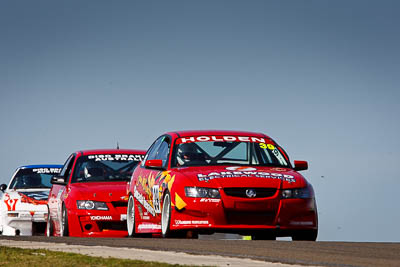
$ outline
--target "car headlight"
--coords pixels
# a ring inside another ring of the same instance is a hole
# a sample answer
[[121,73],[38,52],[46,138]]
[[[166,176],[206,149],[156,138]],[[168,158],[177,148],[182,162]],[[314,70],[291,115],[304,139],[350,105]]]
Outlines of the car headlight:
[[282,190],[282,198],[285,199],[297,198],[304,199],[311,198],[312,196],[310,189],[307,187],[303,187],[305,188],[288,189]]
[[78,209],[95,210],[108,210],[108,208],[105,202],[91,201],[90,200],[86,201],[82,200],[78,200],[77,203],[77,207]]
[[220,198],[220,195],[218,189],[211,188],[193,187],[185,187],[185,193],[187,197],[192,197],[211,198]]

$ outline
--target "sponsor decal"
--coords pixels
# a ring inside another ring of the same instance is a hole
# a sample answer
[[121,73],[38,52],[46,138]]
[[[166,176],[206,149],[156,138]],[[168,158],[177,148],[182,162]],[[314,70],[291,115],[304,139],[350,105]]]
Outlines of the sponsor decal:
[[137,206],[140,217],[143,218],[143,211],[141,206]]
[[93,220],[112,220],[112,216],[90,216],[90,219]]
[[154,217],[156,213],[155,212],[154,208],[148,203],[143,195],[137,190],[136,185],[134,188],[134,196],[145,209]]
[[126,221],[127,219],[127,214],[121,214],[120,217],[121,222],[122,221]]
[[200,142],[206,142],[210,141],[217,142],[249,142],[260,143],[264,143],[266,142],[264,138],[257,137],[241,136],[197,136],[193,137],[183,137],[177,140],[177,144],[183,143]]
[[6,193],[4,196],[4,201],[7,207],[8,211],[15,211],[16,203],[17,203],[19,199],[11,199],[9,194]]
[[261,171],[257,171],[257,169],[252,167],[250,171],[238,170],[242,167],[226,167],[227,171],[221,172],[213,172],[206,174],[197,174],[198,180],[207,182],[214,179],[227,178],[251,177],[271,179],[280,179],[287,182],[292,183],[296,182],[296,180],[294,176],[285,174],[277,173],[273,173]]
[[202,198],[201,197],[200,202],[207,203],[218,203],[222,200],[218,199],[203,198]]
[[96,161],[115,161],[113,160],[122,161],[142,161],[144,157],[144,155],[132,154],[99,154],[97,155],[90,155],[89,154],[88,159],[93,159]]
[[153,224],[140,224],[139,226],[138,224],[138,229],[141,230],[159,230],[161,229],[161,225]]
[[61,172],[61,168],[35,168],[31,170],[33,171],[32,172],[40,174],[57,174]]
[[175,225],[200,225],[198,224],[203,225],[208,225],[209,223],[209,221],[205,220],[204,221],[200,220],[175,220]]

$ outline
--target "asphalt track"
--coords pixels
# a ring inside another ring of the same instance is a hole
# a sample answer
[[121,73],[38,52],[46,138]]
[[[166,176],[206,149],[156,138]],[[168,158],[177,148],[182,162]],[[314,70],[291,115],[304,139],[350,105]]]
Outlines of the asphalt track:
[[299,241],[295,242],[287,241],[257,241],[235,240],[212,240],[145,238],[84,238],[62,237],[53,237],[49,238],[41,236],[29,237],[11,237],[1,236],[0,239],[27,241],[44,242],[65,243],[70,245],[99,246],[123,248],[132,248],[163,251],[169,251],[182,252],[194,255],[217,255],[230,257],[245,258],[262,261],[280,263],[302,265],[327,266],[400,266],[400,243],[377,243],[373,242],[369,243],[347,242],[311,242]]

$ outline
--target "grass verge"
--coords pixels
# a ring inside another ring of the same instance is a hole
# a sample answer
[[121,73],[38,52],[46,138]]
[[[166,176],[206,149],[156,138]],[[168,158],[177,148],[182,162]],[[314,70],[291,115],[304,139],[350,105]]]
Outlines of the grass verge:
[[164,267],[177,266],[183,266],[181,265],[173,265],[164,263],[122,259],[112,258],[93,257],[74,253],[58,252],[42,249],[24,249],[0,246],[0,266],[14,266],[23,267],[27,266],[31,267],[36,266],[44,267],[61,266],[114,266],[136,266],[151,267],[160,266]]

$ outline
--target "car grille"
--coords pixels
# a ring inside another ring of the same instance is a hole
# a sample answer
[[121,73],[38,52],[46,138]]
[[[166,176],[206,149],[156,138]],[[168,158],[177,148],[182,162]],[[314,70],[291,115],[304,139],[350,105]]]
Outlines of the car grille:
[[275,213],[269,212],[250,212],[226,211],[225,213],[227,224],[238,225],[272,225],[274,221],[275,217]]
[[251,189],[255,191],[256,192],[256,196],[253,198],[262,198],[271,197],[276,194],[277,189],[275,188],[224,188],[224,190],[225,194],[229,196],[245,198],[249,198],[246,194],[246,190]]
[[127,201],[114,201],[110,203],[116,208],[119,207],[127,207],[128,203]]
[[104,221],[98,221],[97,224],[99,228],[100,231],[107,230],[118,230],[125,231],[127,230],[127,226],[126,222],[105,221]]

